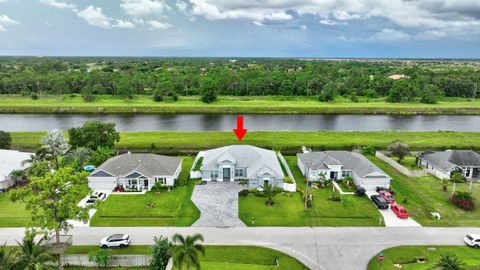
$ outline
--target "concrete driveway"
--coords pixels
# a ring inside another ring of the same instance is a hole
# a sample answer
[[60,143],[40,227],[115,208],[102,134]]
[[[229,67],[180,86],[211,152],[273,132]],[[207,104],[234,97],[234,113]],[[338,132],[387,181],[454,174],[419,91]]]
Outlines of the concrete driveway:
[[243,189],[237,182],[210,182],[203,185],[195,185],[191,200],[194,202],[201,212],[201,217],[191,226],[198,227],[245,227],[245,224],[238,218],[238,192]]
[[[410,226],[417,227],[421,227],[421,225],[417,222],[411,218],[404,219],[398,218],[394,212],[389,208],[384,210],[378,209],[378,210],[381,214],[383,217],[385,224],[386,227],[412,227]],[[366,193],[369,198],[373,195],[378,195],[378,193],[374,192],[368,192]]]

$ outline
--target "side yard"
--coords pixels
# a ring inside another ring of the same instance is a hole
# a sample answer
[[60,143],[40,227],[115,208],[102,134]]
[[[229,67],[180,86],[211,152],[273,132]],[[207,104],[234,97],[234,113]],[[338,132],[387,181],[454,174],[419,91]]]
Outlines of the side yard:
[[[432,269],[437,261],[441,256],[443,254],[454,254],[458,256],[458,258],[466,264],[466,269],[476,269],[480,264],[480,256],[478,250],[465,246],[404,246],[400,247],[395,247],[383,251],[384,255],[384,263],[380,262],[376,256],[371,259],[368,265],[368,270],[395,270],[400,269],[397,265],[401,265],[401,269],[420,270]],[[416,261],[420,258],[427,260],[422,263]]]
[[[99,206],[98,210],[92,218],[90,222],[91,226],[189,226],[195,222],[200,216],[200,212],[191,200],[194,185],[192,181],[187,182],[189,176],[189,171],[193,161],[193,157],[183,157],[182,171],[179,177],[179,185],[169,191],[163,190],[158,194],[152,191],[142,195],[134,194],[112,194]],[[183,186],[186,182],[188,186]]]
[[[474,184],[472,192],[476,200],[477,207],[471,211],[466,211],[459,208],[449,202],[449,198],[451,195],[453,184],[449,183],[447,192],[443,192],[441,182],[439,179],[429,175],[417,178],[405,176],[384,162],[377,158],[372,156],[368,156],[369,159],[393,178],[391,184],[393,189],[397,194],[395,197],[398,203],[406,208],[412,218],[424,226],[480,226],[480,184]],[[457,184],[457,191],[468,191],[468,185],[466,184]],[[430,212],[439,212],[441,216],[440,220],[432,219]]]
[[31,221],[31,217],[29,212],[25,209],[25,205],[20,202],[14,202],[10,201],[6,193],[0,193],[0,227],[19,227],[24,226]]
[[[382,226],[383,224],[381,216],[375,207],[367,197],[360,198],[352,195],[340,195],[341,202],[328,200],[332,195],[336,195],[330,183],[328,187],[317,189],[309,189],[313,195],[314,202],[312,207],[304,211],[304,202],[302,194],[298,192],[294,193],[280,193],[273,198],[274,206],[265,206],[266,198],[258,197],[253,194],[239,198],[239,218],[248,226]],[[304,190],[306,185],[305,178],[301,173],[297,165],[297,156],[284,156],[297,182],[297,188]],[[252,224],[253,217],[256,221]]]

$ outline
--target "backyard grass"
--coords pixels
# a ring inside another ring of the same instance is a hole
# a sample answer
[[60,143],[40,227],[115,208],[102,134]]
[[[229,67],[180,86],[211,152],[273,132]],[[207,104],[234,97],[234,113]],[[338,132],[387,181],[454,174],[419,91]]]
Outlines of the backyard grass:
[[[399,163],[405,167],[410,170],[418,170],[422,169],[422,168],[418,166],[417,167],[416,158],[415,156],[406,156],[402,159],[401,163],[400,161]],[[398,162],[398,159],[397,158],[393,158],[396,159],[394,160]]]
[[[205,257],[200,259],[202,269],[215,270],[248,270],[278,269],[291,270],[309,269],[296,259],[281,252],[268,248],[253,246],[208,246],[207,244]],[[123,249],[110,249],[112,254],[151,254],[151,246],[130,246]],[[65,252],[68,254],[86,254],[100,249],[96,246],[72,246]]]
[[32,220],[29,212],[25,209],[25,205],[20,202],[14,202],[10,201],[6,193],[0,193],[0,227],[22,227]]
[[[480,192],[480,184],[474,184],[472,192],[476,202],[476,208],[471,211],[465,211],[450,203],[448,199],[451,195],[453,184],[449,184],[447,192],[443,192],[440,180],[430,175],[416,178],[412,177],[407,177],[376,157],[368,156],[371,161],[393,178],[391,185],[396,193],[395,197],[398,203],[407,208],[410,216],[424,226],[480,226]],[[457,191],[468,191],[468,184],[457,184]],[[431,218],[431,212],[439,212],[441,216],[441,220]]]
[[[200,216],[200,212],[191,200],[191,195],[193,191],[194,183],[189,181],[186,187],[182,184],[188,179],[189,171],[193,161],[193,157],[183,157],[182,171],[179,177],[179,185],[169,191],[163,189],[158,196],[155,192],[150,191],[143,195],[115,194],[110,195],[105,202],[100,205],[97,211],[90,221],[91,226],[189,226],[195,222]],[[152,201],[154,205],[153,209],[147,207]]]
[[[442,254],[454,254],[458,256],[460,260],[466,264],[466,269],[470,270],[479,269],[480,261],[480,253],[478,250],[465,246],[404,246],[387,249],[383,251],[384,255],[384,263],[379,262],[377,256],[373,257],[368,264],[368,270],[396,270],[400,268],[394,266],[394,264],[401,264],[401,269],[410,270],[423,270],[434,269],[433,267]],[[426,263],[420,263],[416,262],[418,258],[426,258]]]
[[[265,206],[266,198],[257,197],[252,194],[244,197],[239,197],[239,218],[248,226],[380,226],[384,224],[378,211],[367,197],[360,198],[352,195],[341,195],[342,202],[329,201],[328,199],[333,193],[331,186],[327,188],[317,189],[309,189],[313,195],[314,199],[314,206],[305,211],[302,195],[298,192],[289,195],[279,194],[273,198],[274,206]],[[284,156],[287,162],[297,183],[297,188],[305,189],[305,179],[298,168],[296,156]],[[255,218],[255,223],[252,225],[252,218]]]
[[51,96],[35,100],[17,95],[0,95],[0,113],[127,113],[245,113],[258,114],[262,113],[281,114],[315,113],[358,114],[480,114],[480,100],[462,98],[445,98],[434,104],[410,103],[391,103],[385,102],[385,97],[372,100],[361,98],[358,103],[339,96],[332,102],[319,102],[316,97],[287,96],[250,96],[246,97],[218,96],[217,101],[210,104],[202,103],[199,96],[182,97],[176,102],[154,102],[150,96],[137,96],[132,100],[126,101],[116,96],[96,96],[96,100],[92,102],[84,102],[80,95]]
[[[359,146],[371,146],[385,150],[392,141],[399,140],[409,144],[411,150],[436,149],[467,149],[480,150],[480,133],[476,132],[424,132],[402,131],[373,131],[369,132],[349,131],[279,131],[271,132],[249,131],[240,143],[233,132],[192,132],[170,131],[147,131],[145,132],[120,132],[120,140],[115,147],[119,149],[126,148],[133,151],[164,153],[184,153],[195,154],[201,150],[235,144],[248,144],[262,147],[280,149],[283,155],[297,153],[301,146],[305,145],[315,150],[334,149],[338,150],[345,149],[349,150]],[[12,148],[22,150],[33,150],[39,143],[45,132],[11,132],[12,138]]]

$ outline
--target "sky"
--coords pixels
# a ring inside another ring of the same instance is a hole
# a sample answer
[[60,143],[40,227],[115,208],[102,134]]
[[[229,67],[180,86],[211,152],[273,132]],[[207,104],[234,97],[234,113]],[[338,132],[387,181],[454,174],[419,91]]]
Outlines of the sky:
[[480,58],[480,0],[256,0],[44,0],[0,0],[0,55],[77,56],[179,56],[218,57],[257,57],[408,58]]

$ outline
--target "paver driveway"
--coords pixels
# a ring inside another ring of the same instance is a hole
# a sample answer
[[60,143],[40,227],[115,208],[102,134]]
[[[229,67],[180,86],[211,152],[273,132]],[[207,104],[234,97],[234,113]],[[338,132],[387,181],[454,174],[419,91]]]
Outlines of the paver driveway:
[[201,213],[200,218],[191,226],[200,227],[245,227],[245,225],[238,217],[238,192],[243,189],[238,183],[232,182],[210,182],[204,185],[196,185],[192,195],[192,200],[198,207]]

